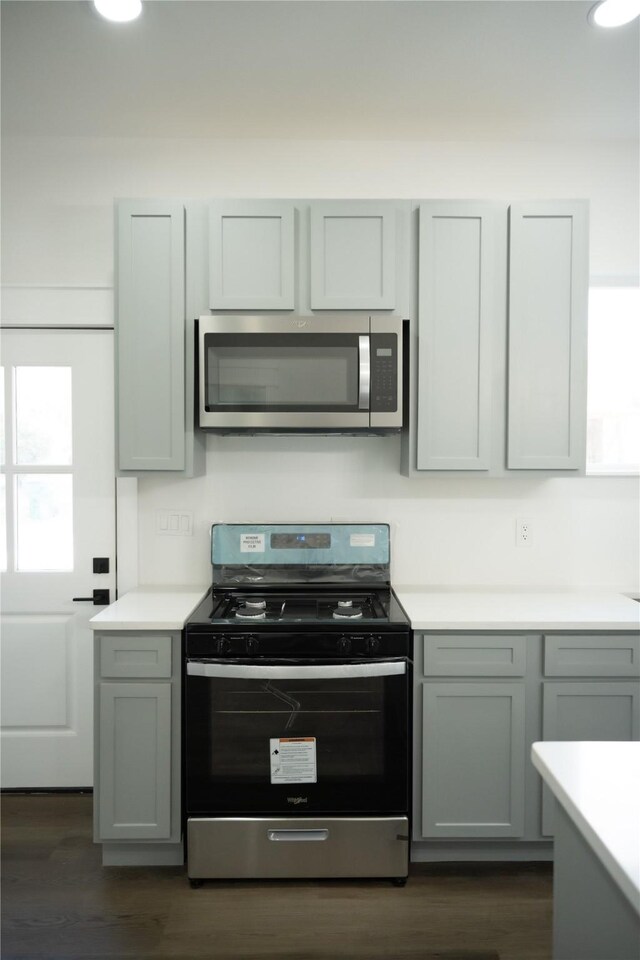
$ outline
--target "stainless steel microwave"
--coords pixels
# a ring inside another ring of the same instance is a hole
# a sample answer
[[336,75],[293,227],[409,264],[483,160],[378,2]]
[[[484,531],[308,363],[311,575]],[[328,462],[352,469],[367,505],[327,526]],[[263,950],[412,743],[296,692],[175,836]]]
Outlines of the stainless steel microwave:
[[319,317],[218,316],[206,315],[198,319],[199,426],[222,432],[284,431],[381,433],[400,430],[403,416],[403,323],[402,319],[336,314]]

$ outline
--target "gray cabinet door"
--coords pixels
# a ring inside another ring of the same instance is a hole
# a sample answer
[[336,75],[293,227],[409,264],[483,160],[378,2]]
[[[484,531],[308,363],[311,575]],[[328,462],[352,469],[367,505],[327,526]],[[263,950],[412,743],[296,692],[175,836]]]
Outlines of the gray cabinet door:
[[166,201],[142,201],[121,201],[116,208],[117,227],[116,270],[117,415],[119,466],[121,470],[183,470],[185,466],[185,364],[184,209],[181,203]]
[[[636,681],[580,681],[558,682],[548,681],[543,684],[543,740],[560,741],[627,741],[640,739],[640,684]],[[542,817],[542,835],[552,835],[555,802],[551,791],[543,784]]]
[[424,682],[423,687],[423,707],[422,836],[426,838],[515,837],[522,836],[524,828],[525,697],[523,684],[515,682],[476,683]]
[[98,838],[102,840],[126,840],[169,839],[171,835],[171,682],[117,683],[102,682],[99,686],[99,811]]
[[396,305],[396,213],[392,203],[364,201],[338,201],[330,203],[312,203],[310,217],[311,309],[387,309],[392,310]]
[[[492,417],[492,363],[494,326],[505,275],[498,261],[501,250],[497,241],[506,235],[506,207],[491,202],[433,201],[420,204],[419,212],[419,251],[418,402],[417,468],[427,470],[487,470],[490,465]],[[502,424],[496,423],[494,428],[502,431]]]
[[588,210],[586,201],[523,202],[510,207],[508,383],[508,436],[507,465],[511,469],[584,469],[586,454],[586,369],[588,266]]
[[290,201],[212,201],[209,206],[210,307],[214,310],[265,310],[269,309],[292,310],[295,305],[295,293],[294,206]]

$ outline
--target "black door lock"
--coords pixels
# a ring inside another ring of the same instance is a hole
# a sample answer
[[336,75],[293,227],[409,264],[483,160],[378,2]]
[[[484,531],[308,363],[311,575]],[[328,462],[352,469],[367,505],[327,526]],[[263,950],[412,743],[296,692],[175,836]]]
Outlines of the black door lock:
[[109,573],[109,558],[105,557],[93,557],[93,574],[104,574]]
[[91,602],[95,605],[108,605],[110,602],[110,591],[107,589],[94,589],[91,597],[76,597],[72,598],[74,602]]

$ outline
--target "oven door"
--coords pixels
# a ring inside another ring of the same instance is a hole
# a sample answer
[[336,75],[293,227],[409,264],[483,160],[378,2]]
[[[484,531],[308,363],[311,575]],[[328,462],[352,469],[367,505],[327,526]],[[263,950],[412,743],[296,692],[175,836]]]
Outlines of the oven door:
[[361,661],[241,661],[189,660],[186,665],[185,726],[186,809],[188,817],[247,814],[350,814],[405,813],[408,809],[409,779],[409,715],[410,663],[406,659]]
[[224,317],[212,316],[199,319],[199,391],[200,427],[216,429],[315,429],[368,428],[370,424],[370,353],[369,318],[312,318]]

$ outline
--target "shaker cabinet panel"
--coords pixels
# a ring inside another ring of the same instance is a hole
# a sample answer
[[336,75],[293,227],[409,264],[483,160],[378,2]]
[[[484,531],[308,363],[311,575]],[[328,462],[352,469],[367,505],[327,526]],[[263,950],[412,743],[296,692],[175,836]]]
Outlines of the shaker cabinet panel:
[[526,671],[527,653],[527,637],[516,635],[492,635],[454,634],[434,635],[430,634],[423,637],[423,660],[425,676],[445,676],[524,677]]
[[277,201],[212,201],[209,206],[210,305],[211,309],[265,310],[270,309],[293,310],[295,303],[294,207],[292,203]]
[[514,204],[510,209],[508,379],[508,437],[507,464],[510,469],[580,469],[585,464],[588,254],[587,205],[585,201]]
[[161,201],[122,201],[117,205],[116,304],[117,419],[119,463],[120,470],[183,470],[185,466],[185,337],[184,274],[185,242],[184,208],[181,203]]
[[396,305],[396,212],[394,206],[370,201],[341,201],[333,203],[312,203],[310,215],[310,249],[311,278],[310,309],[371,309],[394,309]]
[[[640,739],[640,683],[625,681],[584,681],[562,682],[547,681],[543,685],[543,740],[560,741],[627,741]],[[550,790],[543,784],[542,819],[542,832],[546,837],[553,834],[554,800]]]
[[98,836],[100,840],[153,839],[169,839],[171,835],[171,797],[172,775],[171,740],[171,682],[126,683],[104,683],[99,684],[99,777],[100,791]]
[[423,688],[422,836],[426,838],[448,838],[521,837],[524,830],[525,731],[524,684],[512,682],[475,683],[425,682]]
[[130,636],[120,634],[116,636],[106,636],[102,638],[100,646],[100,676],[104,678],[170,678],[172,674],[172,635]]
[[640,635],[620,633],[611,635],[552,634],[544,637],[544,672],[546,676],[567,677],[640,677]]
[[506,232],[506,209],[500,204],[449,201],[421,203],[419,210],[419,257],[418,402],[417,468],[429,470],[487,470],[490,465],[493,331],[501,278],[499,269],[497,239]]

